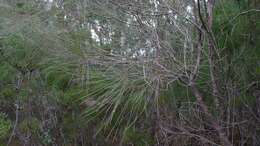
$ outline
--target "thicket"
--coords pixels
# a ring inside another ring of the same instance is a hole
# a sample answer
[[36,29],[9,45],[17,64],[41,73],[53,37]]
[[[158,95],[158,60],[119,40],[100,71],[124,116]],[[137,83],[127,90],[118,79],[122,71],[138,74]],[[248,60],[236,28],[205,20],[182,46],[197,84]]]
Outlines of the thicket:
[[44,1],[32,0],[1,0],[0,5],[0,145],[18,145],[33,146],[48,145],[99,146],[120,145],[149,146],[153,145],[162,146],[218,146],[260,146],[260,140],[260,4],[260,0],[146,0],[138,1],[100,0],[48,0]]

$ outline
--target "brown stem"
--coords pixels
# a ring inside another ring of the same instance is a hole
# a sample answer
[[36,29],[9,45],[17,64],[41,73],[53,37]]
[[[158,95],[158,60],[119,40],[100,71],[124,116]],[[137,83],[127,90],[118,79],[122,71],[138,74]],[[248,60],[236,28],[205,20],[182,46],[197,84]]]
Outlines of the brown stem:
[[[214,73],[214,44],[212,40],[213,39],[209,39],[208,44],[208,49],[209,53],[208,58],[210,70],[211,83],[213,92],[213,96],[215,97],[215,105],[218,109],[219,107],[219,100],[220,94],[218,90],[216,81]],[[213,0],[208,0],[207,3],[207,21],[208,19],[207,26],[209,27],[207,27],[210,31],[211,33],[212,31],[212,27],[213,17],[212,13],[213,9],[213,2],[214,4]]]

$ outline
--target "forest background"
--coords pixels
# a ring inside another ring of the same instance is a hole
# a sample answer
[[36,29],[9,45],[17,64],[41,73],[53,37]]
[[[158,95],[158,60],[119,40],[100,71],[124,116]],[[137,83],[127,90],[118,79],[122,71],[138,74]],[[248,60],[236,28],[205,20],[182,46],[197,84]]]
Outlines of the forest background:
[[0,145],[9,146],[142,146],[260,146],[260,0],[254,0],[0,0]]

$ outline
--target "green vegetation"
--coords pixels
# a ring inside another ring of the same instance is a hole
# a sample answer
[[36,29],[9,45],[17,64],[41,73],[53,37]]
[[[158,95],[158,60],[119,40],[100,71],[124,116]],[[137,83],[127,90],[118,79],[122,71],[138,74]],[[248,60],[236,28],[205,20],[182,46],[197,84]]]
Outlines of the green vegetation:
[[4,113],[0,113],[0,133],[1,137],[0,135],[0,140],[4,140],[3,139],[7,138],[8,134],[10,134],[11,126],[11,122],[8,118],[7,120],[7,117]]
[[147,146],[205,146],[210,145],[233,146],[260,146],[260,15],[260,0],[221,0],[213,2],[212,0],[144,0],[140,1],[86,0],[26,0],[0,0],[0,145],[51,146]]

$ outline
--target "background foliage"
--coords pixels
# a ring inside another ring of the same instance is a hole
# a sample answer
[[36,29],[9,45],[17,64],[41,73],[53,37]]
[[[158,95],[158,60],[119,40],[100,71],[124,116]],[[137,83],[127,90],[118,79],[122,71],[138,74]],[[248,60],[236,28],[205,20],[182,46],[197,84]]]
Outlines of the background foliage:
[[[203,22],[209,21],[209,8],[207,4],[211,1],[173,0],[114,1],[108,0],[26,0],[1,0],[0,5],[0,145],[76,145],[88,146],[130,145],[139,146],[162,145],[169,146],[174,145],[179,146],[224,145],[220,135],[222,130],[231,145],[255,146],[260,145],[260,92],[259,88],[260,74],[260,12],[259,0],[219,0],[214,3],[212,27],[203,27]],[[193,83],[203,97],[202,102],[208,108],[208,112],[204,110],[193,87]],[[218,90],[218,95],[214,94],[212,82],[216,82]],[[212,40],[215,44],[212,58],[210,50]],[[219,132],[214,123],[222,127]],[[201,48],[201,57],[197,58]],[[212,80],[212,71],[216,80]]]

